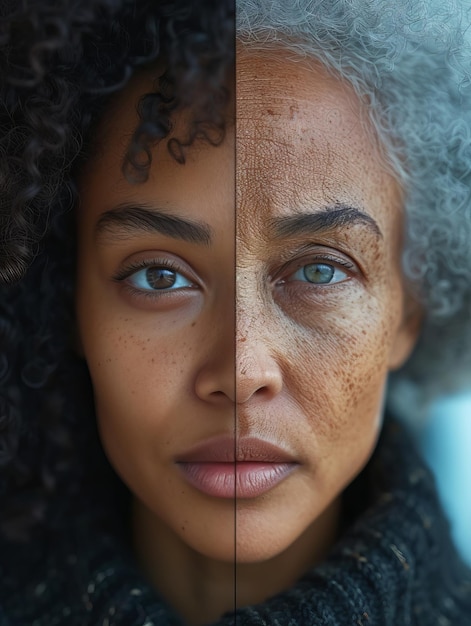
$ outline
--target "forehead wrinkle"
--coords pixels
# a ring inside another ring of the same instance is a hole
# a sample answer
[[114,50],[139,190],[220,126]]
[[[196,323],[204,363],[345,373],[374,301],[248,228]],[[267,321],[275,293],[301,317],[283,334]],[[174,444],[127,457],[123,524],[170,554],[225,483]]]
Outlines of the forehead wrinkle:
[[339,154],[328,142],[322,153],[312,148],[307,142],[300,145],[289,136],[260,139],[253,137],[240,140],[237,152],[237,180],[236,193],[238,206],[242,208],[252,203],[265,207],[270,213],[283,214],[299,211],[300,207],[311,209],[317,206],[333,205],[344,199],[360,201],[347,194],[347,198],[339,198],[335,185],[342,173],[344,181],[354,178],[349,173],[345,157]]
[[316,106],[315,118],[310,118],[307,111],[296,120],[285,115],[265,115],[264,111],[256,108],[245,113],[238,111],[236,135],[237,145],[238,176],[249,170],[259,171],[264,167],[269,169],[272,176],[279,165],[285,173],[287,167],[291,167],[291,181],[294,175],[298,178],[304,177],[322,169],[328,174],[331,170],[331,165],[335,162],[336,166],[345,165],[346,173],[352,164],[343,152],[345,144],[356,144],[355,151],[365,153],[369,149],[364,143],[358,121],[343,126],[337,118],[332,125],[329,118],[329,136],[325,132],[325,121]]
[[[278,65],[283,66],[284,60],[276,59],[266,67],[265,81],[270,87],[258,82],[255,90],[253,84],[253,72],[239,71],[238,76],[237,115],[237,135],[238,153],[245,151],[259,163],[264,159],[271,169],[279,163],[284,167],[290,163],[296,163],[295,174],[299,179],[302,168],[304,175],[311,173],[313,163],[318,166],[324,162],[323,171],[329,175],[334,159],[337,166],[345,164],[344,173],[348,174],[351,166],[344,152],[344,145],[355,146],[355,151],[374,158],[362,121],[361,104],[349,85],[344,84],[317,68],[307,72],[305,81],[293,87],[288,78],[282,90],[276,88],[280,77],[272,71]],[[310,76],[322,78],[320,91],[309,86]],[[324,174],[324,180],[315,180],[326,188],[329,176]],[[298,63],[292,69],[306,71]],[[249,161],[246,157],[243,162],[246,167]],[[260,71],[256,74],[258,80]],[[325,131],[328,127],[328,137]]]

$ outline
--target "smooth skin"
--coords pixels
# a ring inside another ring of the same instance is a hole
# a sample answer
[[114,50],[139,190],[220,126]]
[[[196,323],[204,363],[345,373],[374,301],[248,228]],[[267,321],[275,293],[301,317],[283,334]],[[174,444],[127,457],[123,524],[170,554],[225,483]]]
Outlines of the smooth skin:
[[[80,186],[77,312],[82,350],[91,373],[101,439],[111,463],[134,495],[133,523],[137,558],[152,582],[189,623],[203,624],[234,608],[234,559],[237,564],[237,606],[259,602],[291,585],[309,566],[322,560],[335,540],[341,520],[340,494],[368,461],[379,434],[386,375],[406,360],[417,338],[421,314],[406,295],[400,268],[402,221],[400,188],[386,169],[360,103],[350,88],[315,65],[287,60],[285,51],[253,56],[241,50],[237,63],[235,128],[229,123],[225,142],[217,148],[201,143],[189,149],[185,166],[174,162],[163,143],[154,150],[149,181],[135,185],[127,181],[121,171],[123,155],[137,120],[134,106],[141,95],[152,88],[152,75],[138,75],[116,102],[101,126],[94,154],[81,175]],[[280,484],[257,498],[232,500],[207,496],[189,484],[175,460],[193,446],[212,437],[236,432],[240,437],[253,436],[284,448],[298,465]]]

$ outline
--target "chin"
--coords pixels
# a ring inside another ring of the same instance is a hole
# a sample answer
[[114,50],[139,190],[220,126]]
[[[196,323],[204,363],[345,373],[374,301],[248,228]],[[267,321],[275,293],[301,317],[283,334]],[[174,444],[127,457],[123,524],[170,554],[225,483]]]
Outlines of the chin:
[[320,561],[325,557],[337,536],[341,509],[341,497],[328,501],[309,499],[308,494],[300,492],[297,501],[280,499],[270,507],[268,501],[264,504],[238,502],[236,518],[236,562],[243,564],[266,562],[281,556],[282,562],[289,563],[294,553],[307,564]]
[[224,514],[216,517],[213,516],[205,521],[202,516],[199,520],[193,520],[193,523],[184,528],[178,527],[173,530],[179,536],[180,540],[195,552],[209,559],[223,563],[234,563],[236,556],[235,523],[234,513],[228,517]]
[[[179,526],[174,529],[184,543],[196,552],[209,559],[223,563],[253,564],[268,561],[283,553],[294,544],[305,531],[305,527],[299,523],[297,513],[286,511],[285,515],[264,510],[262,503],[251,502],[249,510],[239,501],[231,511],[226,510],[219,513],[212,512],[207,516],[201,516],[198,520],[193,516],[192,523],[183,529]],[[232,508],[235,502],[231,501]]]
[[299,517],[295,510],[290,514],[285,508],[285,515],[280,511],[276,515],[259,512],[252,510],[248,511],[238,506],[236,520],[236,562],[241,564],[258,563],[270,560],[280,555],[294,545],[303,534],[306,526],[300,524]]
[[276,547],[270,542],[266,542],[266,544],[262,544],[259,542],[254,542],[250,537],[247,541],[241,540],[236,542],[235,560],[236,564],[245,565],[263,563],[275,558],[287,550],[289,546],[289,542],[287,542],[288,545],[281,544],[280,546],[278,542]]

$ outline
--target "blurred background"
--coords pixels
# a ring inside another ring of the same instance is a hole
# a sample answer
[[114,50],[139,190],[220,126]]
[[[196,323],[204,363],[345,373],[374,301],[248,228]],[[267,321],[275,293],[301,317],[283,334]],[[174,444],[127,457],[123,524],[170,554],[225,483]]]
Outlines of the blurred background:
[[428,419],[415,428],[415,436],[426,460],[435,474],[441,499],[451,524],[453,538],[464,560],[471,566],[471,392],[464,394],[444,397],[434,403],[429,412]]

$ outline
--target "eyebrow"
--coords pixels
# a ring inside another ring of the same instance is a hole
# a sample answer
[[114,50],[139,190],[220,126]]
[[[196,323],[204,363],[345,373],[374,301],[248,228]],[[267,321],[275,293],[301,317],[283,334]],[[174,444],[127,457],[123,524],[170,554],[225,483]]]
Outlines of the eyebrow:
[[140,232],[153,234],[158,233],[168,237],[202,245],[209,246],[211,242],[211,229],[209,225],[203,222],[192,221],[158,208],[145,205],[128,204],[124,203],[117,206],[101,215],[95,227],[95,237],[99,240],[105,238],[121,240],[129,238]]
[[285,216],[274,218],[271,222],[271,228],[276,239],[285,238],[314,232],[317,233],[328,231],[337,228],[358,224],[362,224],[366,226],[378,237],[383,238],[382,233],[376,221],[369,215],[357,208],[337,204],[331,207],[326,207],[324,210],[313,213],[305,213],[289,216]]

